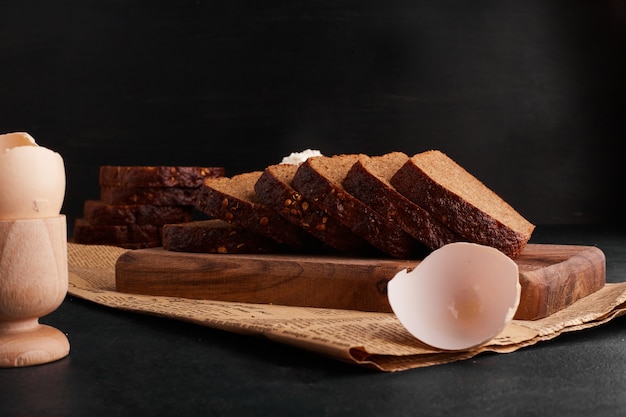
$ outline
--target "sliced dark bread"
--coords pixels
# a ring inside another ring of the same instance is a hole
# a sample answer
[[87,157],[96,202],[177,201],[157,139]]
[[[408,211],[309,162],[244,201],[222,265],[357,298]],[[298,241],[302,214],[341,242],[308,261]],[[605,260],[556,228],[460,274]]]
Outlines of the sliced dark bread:
[[512,258],[516,258],[527,244],[535,227],[493,191],[442,152],[436,149],[413,155],[392,177],[390,183],[401,193],[429,212],[439,221],[469,241],[494,247]]
[[79,218],[74,221],[73,242],[81,244],[96,244],[117,246],[129,249],[137,249],[161,246],[161,226],[151,225],[93,225],[83,218]]
[[275,211],[262,203],[258,198],[254,190],[254,186],[263,171],[255,171],[240,174],[232,177],[208,178],[198,190],[196,204],[196,208],[210,217],[223,220],[242,228],[248,229],[256,233],[287,245],[294,249],[312,249],[321,242],[314,239],[302,229],[288,222]]
[[116,166],[106,165],[100,167],[99,174],[99,185],[109,187],[189,187],[194,188],[200,186],[205,178],[212,177],[219,177],[224,176],[225,171],[223,167],[170,166]]
[[195,205],[197,191],[200,187],[130,187],[104,186],[100,188],[100,200],[112,205],[139,204],[174,206],[178,205],[193,206]]
[[192,220],[193,212],[193,206],[165,206],[141,204],[134,204],[112,205],[100,200],[88,200],[84,201],[83,217],[93,225],[114,225],[135,224],[139,225],[146,224],[162,225],[169,223],[180,223]]
[[162,234],[162,244],[164,249],[172,251],[202,253],[258,254],[265,253],[276,253],[285,252],[285,248],[274,240],[257,234],[249,230],[218,219],[211,219],[175,224],[168,224],[163,227]]
[[423,251],[418,242],[402,230],[397,224],[393,223],[345,190],[342,185],[343,180],[352,166],[359,158],[359,154],[344,154],[330,157],[326,156],[318,156],[309,158],[300,165],[292,181],[292,186],[308,200],[340,221],[356,234],[387,254],[397,258],[410,258]]
[[425,210],[401,194],[391,185],[389,181],[396,171],[406,163],[409,157],[401,152],[392,152],[379,156],[373,156],[361,155],[357,161],[353,164],[342,183],[344,189],[391,221],[397,222],[403,230],[433,250],[452,242],[463,240],[464,239],[436,220]]
[[352,232],[349,228],[316,205],[312,204],[290,185],[298,168],[296,164],[279,164],[267,167],[259,178],[254,187],[256,194],[260,201],[280,214],[284,219],[306,231],[329,246],[345,253],[365,255],[369,252],[373,252],[373,247],[366,241]]

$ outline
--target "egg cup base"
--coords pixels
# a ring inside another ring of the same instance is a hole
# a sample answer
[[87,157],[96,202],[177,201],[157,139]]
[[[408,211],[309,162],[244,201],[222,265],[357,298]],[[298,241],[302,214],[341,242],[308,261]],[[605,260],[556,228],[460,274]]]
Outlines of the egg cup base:
[[32,366],[55,361],[69,355],[69,342],[64,333],[53,327],[39,323],[39,318],[52,312],[61,304],[68,291],[67,240],[66,218],[63,214],[44,218],[5,220],[0,220],[0,285],[2,296],[0,300],[0,368]]
[[0,333],[0,368],[13,368],[40,365],[56,361],[65,357],[69,354],[70,348],[69,340],[64,333],[57,329],[47,325],[38,324],[34,327],[21,331]]

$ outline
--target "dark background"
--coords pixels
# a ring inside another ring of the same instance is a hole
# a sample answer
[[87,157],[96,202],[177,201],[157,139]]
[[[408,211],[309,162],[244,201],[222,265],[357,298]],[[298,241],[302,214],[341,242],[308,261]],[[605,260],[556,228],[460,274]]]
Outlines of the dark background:
[[228,175],[261,169],[293,151],[315,148],[326,154],[361,152],[375,154],[398,150],[411,154],[433,148],[442,149],[536,224],[592,224],[624,222],[619,202],[623,182],[621,144],[626,135],[626,7],[623,1],[469,1],[453,0],[371,1],[156,0],[148,1],[0,1],[0,132],[27,131],[42,145],[57,151],[65,158],[68,188],[63,210],[70,220],[82,214],[83,200],[99,197],[97,179],[99,165],[184,165],[225,166]]

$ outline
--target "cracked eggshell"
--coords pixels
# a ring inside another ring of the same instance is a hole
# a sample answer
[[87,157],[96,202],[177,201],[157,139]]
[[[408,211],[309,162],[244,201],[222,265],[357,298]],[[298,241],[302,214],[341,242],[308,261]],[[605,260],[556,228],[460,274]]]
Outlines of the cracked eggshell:
[[44,147],[38,146],[32,136],[23,132],[17,132],[0,135],[0,219],[24,219],[48,217],[59,215],[64,200],[66,180],[64,163],[62,158],[59,154]]
[[482,245],[464,242],[459,242],[446,245],[432,252],[411,271],[405,270],[399,272],[388,284],[388,298],[393,311],[404,327],[414,336],[427,345],[444,350],[467,350],[484,344],[496,336],[512,320],[520,301],[521,287],[519,281],[518,265],[510,258],[494,248]]

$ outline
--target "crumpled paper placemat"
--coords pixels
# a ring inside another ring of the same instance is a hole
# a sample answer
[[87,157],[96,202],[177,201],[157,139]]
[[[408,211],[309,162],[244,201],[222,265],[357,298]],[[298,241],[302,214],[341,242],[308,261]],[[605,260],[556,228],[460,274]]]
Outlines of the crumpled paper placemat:
[[387,372],[399,371],[469,359],[483,352],[510,353],[521,348],[552,339],[565,332],[577,331],[601,325],[626,313],[626,283],[608,284],[601,290],[546,318],[534,321],[513,320],[500,334],[485,345],[466,351],[452,352],[433,349],[413,337],[401,324],[393,314],[356,311],[185,299],[176,297],[149,296],[116,292],[115,284],[115,262],[126,249],[109,246],[68,243],[69,294],[111,308],[170,318],[236,333],[260,336],[321,354],[342,361]]

